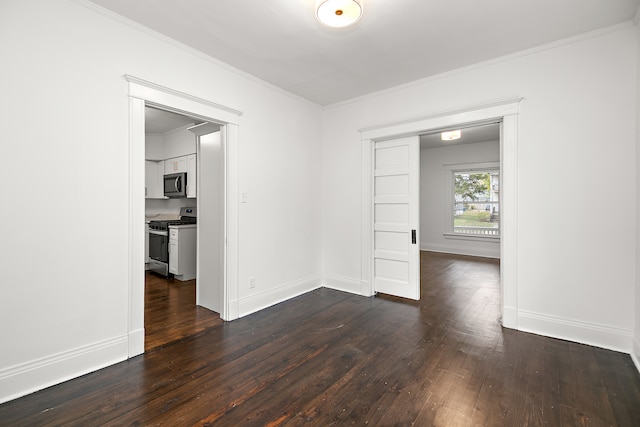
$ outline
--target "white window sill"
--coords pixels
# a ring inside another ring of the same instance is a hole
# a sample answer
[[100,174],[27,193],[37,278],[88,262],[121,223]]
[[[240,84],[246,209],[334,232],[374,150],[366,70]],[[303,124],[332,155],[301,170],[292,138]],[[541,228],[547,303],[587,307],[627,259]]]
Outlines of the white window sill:
[[460,240],[475,241],[479,241],[499,243],[500,241],[500,236],[492,236],[476,235],[468,234],[448,233],[444,233],[443,236],[447,239]]

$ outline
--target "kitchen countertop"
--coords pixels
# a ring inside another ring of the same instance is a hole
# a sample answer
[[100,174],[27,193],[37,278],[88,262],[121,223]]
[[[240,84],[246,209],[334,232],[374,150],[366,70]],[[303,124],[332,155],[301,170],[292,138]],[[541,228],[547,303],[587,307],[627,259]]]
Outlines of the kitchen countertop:
[[163,221],[174,220],[178,220],[180,219],[180,215],[176,214],[151,214],[149,215],[145,215],[145,220],[146,222],[151,221]]
[[178,229],[197,228],[197,224],[183,224],[179,225],[169,225],[169,229],[173,229],[171,228]]

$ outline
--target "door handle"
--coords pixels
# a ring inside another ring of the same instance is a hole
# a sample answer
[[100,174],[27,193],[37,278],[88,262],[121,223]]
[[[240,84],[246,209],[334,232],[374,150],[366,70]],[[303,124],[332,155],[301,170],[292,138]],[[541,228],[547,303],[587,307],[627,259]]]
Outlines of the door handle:
[[416,231],[414,228],[411,232],[412,238],[411,237],[412,241],[412,244],[416,244]]
[[181,177],[176,177],[174,184],[174,185],[176,192],[180,192],[179,184],[180,178]]

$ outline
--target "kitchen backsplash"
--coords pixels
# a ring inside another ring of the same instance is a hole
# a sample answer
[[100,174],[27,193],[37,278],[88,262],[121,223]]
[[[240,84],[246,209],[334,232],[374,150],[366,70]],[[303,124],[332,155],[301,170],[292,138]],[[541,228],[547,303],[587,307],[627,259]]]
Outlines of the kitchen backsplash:
[[197,199],[177,198],[173,199],[145,199],[145,216],[151,216],[161,214],[174,214],[179,215],[180,209],[182,207],[196,207]]

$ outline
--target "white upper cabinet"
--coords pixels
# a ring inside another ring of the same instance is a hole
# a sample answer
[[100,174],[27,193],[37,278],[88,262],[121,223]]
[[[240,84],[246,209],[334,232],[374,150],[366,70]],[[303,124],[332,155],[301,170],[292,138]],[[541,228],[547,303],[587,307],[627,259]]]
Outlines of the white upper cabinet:
[[145,160],[145,197],[149,199],[164,199],[163,177],[164,173],[164,161],[159,161]]
[[197,158],[196,154],[191,154],[189,155],[172,158],[164,160],[164,174],[183,173],[187,173],[187,198],[196,198],[197,180]]
[[164,173],[167,174],[187,172],[187,156],[181,156],[179,157],[171,158],[164,160]]

